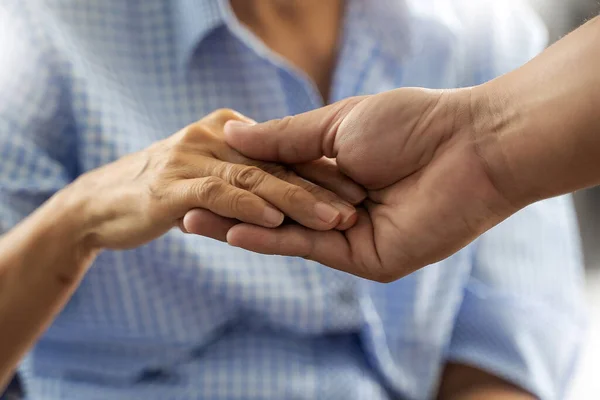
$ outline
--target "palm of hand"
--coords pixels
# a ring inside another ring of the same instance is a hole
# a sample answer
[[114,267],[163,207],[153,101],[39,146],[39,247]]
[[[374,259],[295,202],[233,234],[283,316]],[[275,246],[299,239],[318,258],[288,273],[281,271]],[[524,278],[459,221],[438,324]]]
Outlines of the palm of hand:
[[[439,261],[457,251],[486,230],[501,219],[497,193],[474,158],[469,161],[469,155],[459,149],[451,149],[414,174],[381,190],[370,191],[363,225],[356,225],[357,232],[345,231],[346,237],[353,254],[364,254],[356,265],[360,267],[359,274],[371,279],[382,281],[394,280],[411,272],[424,265]],[[371,256],[364,259],[365,250],[360,248],[364,242],[372,242]]]
[[[401,96],[377,96],[369,98],[353,109],[346,120],[355,122],[346,126],[342,123],[339,129],[350,129],[343,134],[344,140],[338,146],[337,164],[352,179],[370,189],[365,212],[356,226],[345,232],[352,257],[346,268],[362,276],[381,281],[394,280],[420,267],[443,259],[461,248],[501,219],[502,209],[507,207],[491,183],[469,135],[451,131],[457,114],[445,116],[450,110],[443,97],[445,92],[431,92],[418,89],[402,89],[405,93]],[[404,129],[385,135],[391,127],[400,127]],[[395,113],[389,112],[389,107],[399,111]],[[369,115],[368,120],[360,115]]]
[[364,209],[359,210],[357,224],[344,232],[334,231],[316,232],[300,226],[287,226],[272,230],[241,224],[230,229],[226,237],[230,244],[260,253],[301,256],[350,273],[378,281],[394,280],[423,266],[442,259],[460,248],[510,213],[510,205],[502,199],[486,172],[485,164],[479,155],[477,141],[470,119],[470,91],[438,91],[404,88],[372,96],[354,98],[304,115],[244,128],[229,136],[233,146],[252,157],[289,162],[300,162],[324,156],[334,157],[340,170],[369,191]]

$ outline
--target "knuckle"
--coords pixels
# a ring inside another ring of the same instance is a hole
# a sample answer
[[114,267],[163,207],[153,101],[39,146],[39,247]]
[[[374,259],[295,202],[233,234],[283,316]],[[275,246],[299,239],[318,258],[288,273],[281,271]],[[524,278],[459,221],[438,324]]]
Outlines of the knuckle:
[[177,133],[176,137],[175,146],[173,147],[178,147],[186,144],[193,143],[203,140],[212,136],[211,132],[209,130],[202,122],[203,121],[199,121],[189,125]]
[[241,188],[248,189],[255,188],[263,182],[265,178],[265,172],[259,168],[255,166],[245,166],[238,169],[234,176],[234,181],[235,185]]
[[290,126],[294,118],[293,116],[285,116],[285,117],[268,122],[266,123],[272,126],[268,127],[273,130],[280,131],[278,130],[285,131]]
[[321,194],[328,195],[330,192],[298,176],[295,172],[288,169],[283,165],[271,163],[258,164],[258,167],[270,175],[287,182],[298,188],[295,190],[304,190],[312,194]]
[[229,120],[236,119],[240,119],[243,117],[239,113],[232,109],[228,108],[222,108],[214,111],[207,115],[206,119],[213,121],[219,124],[223,124]]
[[294,185],[286,185],[286,188],[283,190],[282,195],[283,200],[289,203],[297,203],[300,198],[302,191],[303,190],[299,187]]
[[237,214],[244,209],[243,205],[246,194],[242,191],[237,191],[235,190],[230,192],[227,197],[227,203],[228,209],[232,211]]
[[211,176],[209,177],[203,178],[200,184],[195,187],[196,195],[201,201],[205,202],[209,202],[215,199],[219,194],[223,186],[223,181],[217,177]]
[[239,115],[235,110],[228,108],[221,108],[216,110],[212,113],[216,116],[220,118],[233,118]]

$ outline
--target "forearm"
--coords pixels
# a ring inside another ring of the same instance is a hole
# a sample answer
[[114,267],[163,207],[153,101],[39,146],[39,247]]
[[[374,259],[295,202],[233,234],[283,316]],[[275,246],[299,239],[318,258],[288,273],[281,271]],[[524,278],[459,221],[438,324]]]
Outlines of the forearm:
[[439,400],[479,400],[483,399],[490,400],[533,400],[535,397],[521,393],[516,393],[512,390],[507,390],[504,388],[493,388],[488,387],[484,388],[477,388],[470,390],[461,391],[448,397],[440,397]]
[[600,19],[596,18],[558,42],[528,64],[517,70],[490,82],[472,89],[472,114],[479,149],[488,166],[491,178],[502,193],[520,206],[542,199],[600,184]]
[[65,198],[60,195],[52,199],[12,230],[0,238],[0,337],[0,393],[8,382],[17,364],[25,353],[32,347],[36,340],[50,324],[71,296],[94,257],[94,252],[85,250],[80,241],[77,230],[81,215],[76,208],[66,204]]
[[495,376],[476,368],[461,364],[453,363],[449,363],[446,367],[442,376],[438,396],[438,400],[477,400],[481,399],[496,400],[532,400],[534,396],[515,386]]

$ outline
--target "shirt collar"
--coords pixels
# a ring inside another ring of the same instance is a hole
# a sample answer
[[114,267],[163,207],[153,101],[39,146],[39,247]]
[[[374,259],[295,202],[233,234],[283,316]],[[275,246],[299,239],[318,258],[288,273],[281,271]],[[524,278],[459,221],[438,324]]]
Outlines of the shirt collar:
[[225,14],[222,0],[173,0],[172,23],[174,28],[176,55],[178,59],[178,64],[185,67],[189,61],[196,48],[212,31],[225,23]]
[[[402,60],[409,54],[411,39],[410,35],[411,9],[404,0],[345,0],[348,2],[344,30],[352,29],[356,35],[371,35],[378,44],[383,53],[397,60]],[[215,29],[226,24],[232,18],[229,0],[173,0],[174,7],[172,12],[175,37],[176,56],[180,65],[185,67],[199,44]]]

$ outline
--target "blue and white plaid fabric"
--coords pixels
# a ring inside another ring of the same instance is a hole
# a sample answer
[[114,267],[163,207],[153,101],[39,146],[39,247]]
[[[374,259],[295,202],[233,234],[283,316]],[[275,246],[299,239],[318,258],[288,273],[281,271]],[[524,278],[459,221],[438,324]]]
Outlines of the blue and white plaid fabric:
[[[575,219],[570,198],[558,198],[530,206],[453,257],[390,285],[370,283],[301,259],[255,255],[205,238],[188,236],[175,231],[137,250],[102,253],[68,305],[20,368],[30,400],[299,399],[429,399],[433,394],[445,362],[460,361],[499,375],[546,399],[560,398],[568,382],[581,338],[582,322],[580,296],[581,268]],[[305,76],[273,53],[236,21],[226,1],[212,0],[3,0],[0,4],[0,227],[4,232],[80,174],[146,147],[220,107],[234,108],[258,121],[319,108],[323,101]],[[405,86],[452,87],[479,84],[523,63],[544,47],[546,33],[534,15],[517,1],[349,0],[337,68],[333,79],[332,100]]]

